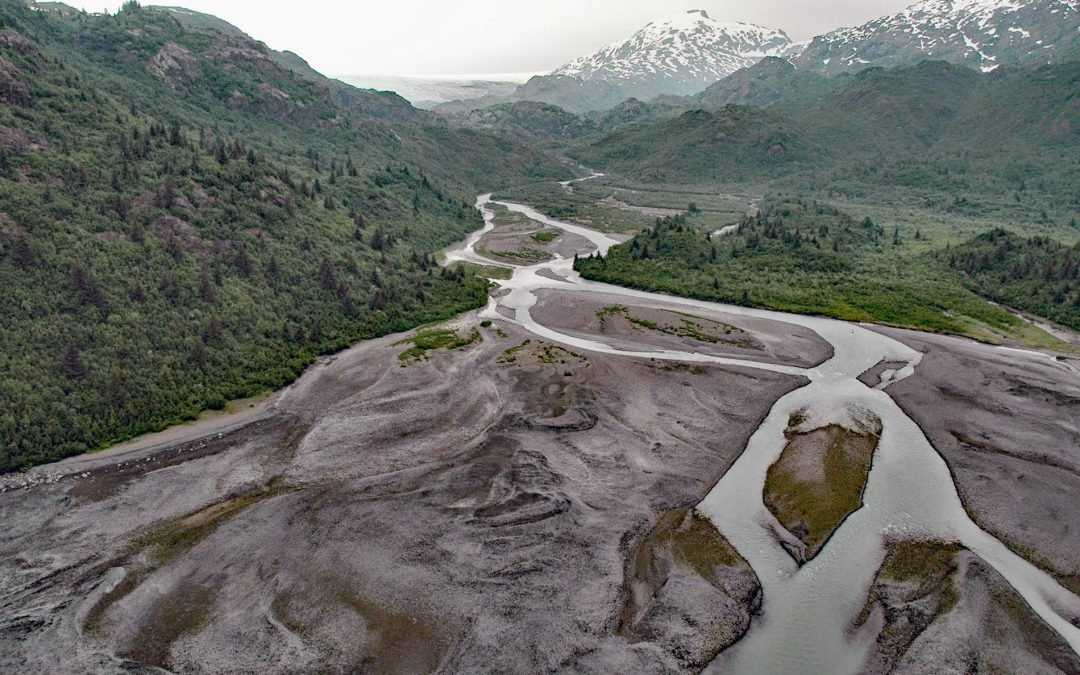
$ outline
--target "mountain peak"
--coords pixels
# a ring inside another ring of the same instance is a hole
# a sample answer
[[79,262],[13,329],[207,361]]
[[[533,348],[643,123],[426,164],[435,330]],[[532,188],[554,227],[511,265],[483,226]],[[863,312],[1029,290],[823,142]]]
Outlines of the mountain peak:
[[611,44],[593,54],[582,57],[554,71],[551,75],[612,83],[627,90],[626,94],[646,98],[661,94],[688,94],[700,91],[710,84],[769,55],[778,55],[792,43],[783,31],[744,23],[713,20],[704,10],[696,9],[676,14],[651,22],[625,40]]

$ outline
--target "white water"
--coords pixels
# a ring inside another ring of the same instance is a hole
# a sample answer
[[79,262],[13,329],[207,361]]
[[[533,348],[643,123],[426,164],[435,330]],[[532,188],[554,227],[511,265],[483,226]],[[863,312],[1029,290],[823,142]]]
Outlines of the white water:
[[[922,355],[895,340],[853,324],[818,317],[800,316],[660,295],[587,281],[573,271],[571,259],[559,258],[550,262],[514,268],[512,279],[498,282],[506,291],[482,313],[486,318],[506,320],[497,308],[512,310],[513,321],[537,336],[581,350],[643,358],[734,365],[805,376],[811,384],[781,398],[748,443],[745,451],[698,507],[749,562],[762,582],[764,609],[746,637],[715,660],[709,670],[744,673],[822,672],[851,673],[859,671],[875,636],[851,632],[850,625],[864,603],[870,583],[883,557],[883,538],[888,534],[915,534],[959,541],[990,564],[1014,587],[1035,611],[1080,654],[1080,630],[1066,619],[1080,617],[1080,600],[1042,571],[1007,549],[1002,543],[976,526],[965,513],[947,466],[916,425],[885,392],[865,386],[855,378],[883,360],[908,364],[892,373],[892,382],[912,375]],[[780,321],[810,328],[834,347],[834,357],[820,366],[808,369],[690,352],[620,350],[598,341],[565,335],[536,323],[530,313],[540,289],[617,295],[659,304],[686,307],[705,317],[733,314]],[[882,420],[883,429],[865,494],[865,506],[846,520],[816,558],[800,569],[771,534],[774,519],[763,505],[762,492],[767,469],[780,455],[790,414],[805,407],[814,415],[831,416],[852,408],[868,410]],[[499,202],[542,223],[584,236],[604,255],[617,241],[602,233],[554,220],[525,205]],[[481,234],[491,228],[490,195],[483,195],[476,204],[485,213],[485,229],[446,257],[491,265],[472,249]],[[1045,354],[1017,352],[1020,358],[1046,358]]]
[[602,173],[595,173],[589,176],[582,178],[564,181],[560,181],[559,185],[567,189],[571,189],[571,185],[574,183],[582,182],[599,178],[605,175]]
[[734,224],[725,226],[713,232],[711,236],[715,238],[718,237],[722,237],[736,232],[740,228],[740,224]]

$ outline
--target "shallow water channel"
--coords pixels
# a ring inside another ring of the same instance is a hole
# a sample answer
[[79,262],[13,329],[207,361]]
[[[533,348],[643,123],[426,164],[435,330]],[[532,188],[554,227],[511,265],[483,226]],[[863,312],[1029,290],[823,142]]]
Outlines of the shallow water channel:
[[[867,591],[882,560],[885,535],[911,534],[959,541],[997,570],[1045,621],[1080,654],[1080,630],[1068,620],[1080,618],[1080,600],[1039,569],[1010,551],[1004,544],[975,525],[964,510],[947,466],[920,429],[885,392],[862,384],[856,377],[883,361],[908,364],[889,372],[893,382],[912,375],[922,355],[893,339],[854,324],[824,318],[786,314],[661,295],[583,280],[572,268],[572,260],[564,258],[524,267],[495,263],[479,255],[474,248],[482,234],[492,229],[491,195],[481,195],[476,204],[485,217],[485,228],[446,252],[446,259],[513,268],[512,279],[498,281],[503,289],[482,314],[487,318],[512,321],[541,338],[581,350],[660,360],[742,366],[805,376],[810,384],[781,398],[750,440],[744,452],[698,507],[751,565],[763,584],[763,610],[744,639],[718,657],[709,669],[745,673],[808,672],[854,673],[862,666],[875,637],[868,630],[854,631],[850,626],[865,602]],[[540,289],[622,296],[631,300],[690,310],[699,316],[721,320],[723,314],[762,318],[808,327],[833,346],[834,356],[816,368],[804,368],[691,352],[645,349],[638,351],[616,349],[600,341],[563,334],[535,322],[530,313]],[[864,505],[843,523],[818,556],[800,569],[774,536],[775,519],[763,504],[762,492],[768,467],[777,460],[785,444],[784,431],[792,412],[805,408],[822,423],[841,419],[851,409],[865,410],[881,418],[883,429],[864,496]],[[526,205],[498,202],[537,221],[587,238],[602,254],[619,242],[608,235],[547,217]]]

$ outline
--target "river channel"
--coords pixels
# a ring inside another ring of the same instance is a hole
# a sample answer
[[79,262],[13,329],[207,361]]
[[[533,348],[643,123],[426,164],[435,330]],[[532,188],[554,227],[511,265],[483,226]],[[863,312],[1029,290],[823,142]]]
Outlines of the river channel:
[[[486,259],[474,250],[482,235],[494,228],[491,195],[481,195],[476,203],[485,218],[485,228],[445,253],[448,259],[513,269],[511,279],[497,281],[501,287],[482,316],[516,323],[536,336],[580,350],[660,360],[742,366],[805,376],[810,384],[781,398],[750,440],[743,454],[697,507],[753,567],[763,587],[763,610],[743,639],[716,659],[709,670],[745,673],[806,672],[855,673],[861,668],[876,636],[851,628],[884,555],[884,539],[889,536],[919,536],[959,542],[995,568],[1042,619],[1080,654],[1080,630],[1070,621],[1080,618],[1080,599],[979,527],[967,515],[946,464],[923,433],[882,388],[868,387],[856,378],[883,361],[906,364],[887,372],[890,383],[911,376],[919,366],[921,354],[897,341],[860,325],[818,317],[795,315],[661,295],[584,280],[573,269],[573,260],[564,258],[528,266],[515,266]],[[686,351],[617,349],[598,340],[567,335],[537,323],[530,313],[542,288],[572,293],[622,296],[638,303],[677,307],[707,318],[733,314],[789,323],[809,328],[833,346],[834,357],[811,369]],[[777,460],[785,444],[784,432],[791,414],[804,409],[817,421],[832,423],[854,410],[868,412],[880,418],[883,428],[864,496],[864,505],[843,523],[817,557],[800,568],[777,541],[777,522],[764,505],[762,495],[767,469]],[[619,241],[603,233],[553,219],[525,205],[497,202],[536,221],[586,238],[603,255]],[[1018,357],[1041,358],[1045,355],[1020,353]]]

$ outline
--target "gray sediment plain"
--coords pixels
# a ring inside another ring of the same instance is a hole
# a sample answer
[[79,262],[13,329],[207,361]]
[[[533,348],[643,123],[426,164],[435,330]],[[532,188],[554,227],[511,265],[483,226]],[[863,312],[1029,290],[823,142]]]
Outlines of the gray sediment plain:
[[[689,366],[607,355],[574,353],[497,320],[479,342],[459,351],[431,351],[429,360],[404,364],[398,335],[361,344],[310,370],[245,427],[178,444],[80,462],[66,475],[63,463],[46,468],[55,479],[0,495],[0,672],[113,672],[159,668],[187,672],[538,672],[684,672],[698,669],[748,628],[755,603],[755,573],[735,556],[695,554],[725,550],[691,514],[672,521],[675,510],[692,510],[737,457],[776,399],[806,382],[798,377],[739,367]],[[463,332],[480,324],[474,313],[455,322]],[[665,522],[671,536],[655,536]]]
[[[695,316],[685,308],[667,305],[662,302],[650,303],[635,301],[629,304],[625,297],[592,293],[587,296],[549,290],[536,291],[538,301],[530,311],[537,322],[567,335],[599,340],[613,347],[625,350],[658,349],[694,352],[718,356],[731,356],[809,368],[819,365],[833,356],[833,347],[813,331],[797,325],[747,316],[723,315],[716,321]],[[615,308],[629,309],[631,318],[665,327],[681,327],[684,321],[694,322],[695,332],[704,333],[708,340],[647,327],[630,322],[623,314],[611,312]]]
[[[484,252],[486,256],[501,262],[514,264],[531,263],[551,260],[557,257],[570,258],[576,255],[589,253],[593,250],[591,244],[582,236],[546,226],[517,214],[513,214],[521,218],[520,222],[496,225],[494,229],[482,235],[477,245],[477,249]],[[542,235],[545,240],[538,240],[533,235]]]
[[1075,363],[1052,358],[1018,358],[1014,352],[957,338],[886,328],[875,328],[925,354],[914,375],[887,387],[886,391],[919,426],[950,467],[962,502],[974,521],[1024,557],[1054,575],[1067,588],[1080,595],[1080,431],[1080,378]]
[[[0,672],[112,672],[162,669],[183,672],[697,672],[752,628],[763,595],[754,571],[695,508],[738,457],[777,399],[808,382],[800,377],[751,368],[692,364],[575,351],[543,340],[504,320],[483,328],[474,312],[448,324],[465,334],[477,328],[484,339],[461,350],[429,352],[423,361],[400,361],[405,334],[366,342],[320,363],[238,426],[225,420],[213,432],[60,462],[0,487]],[[1063,362],[1025,357],[965,340],[879,328],[925,355],[913,375],[885,389],[921,427],[952,469],[963,503],[976,521],[1076,591],[1080,551],[1075,495],[1080,493],[1080,376]],[[919,672],[980,667],[1075,673],[1077,658],[995,571],[967,550],[950,550],[946,567],[910,580],[876,579],[863,621],[880,636],[867,671]],[[545,326],[619,346],[696,351],[811,368],[831,357],[832,348],[813,332],[781,322],[730,315],[683,333],[651,329],[647,325],[679,327],[688,315],[662,303],[541,291],[532,315]],[[616,312],[600,323],[603,308],[625,303],[639,324]],[[882,364],[863,379],[872,387],[893,364]]]
[[1016,591],[988,564],[972,552],[955,543],[913,540],[894,540],[889,543],[886,558],[872,586],[864,613],[859,619],[878,629],[875,646],[861,671],[869,674],[946,672],[1059,673],[1080,673],[1080,657],[1048,626],[1037,618]]

